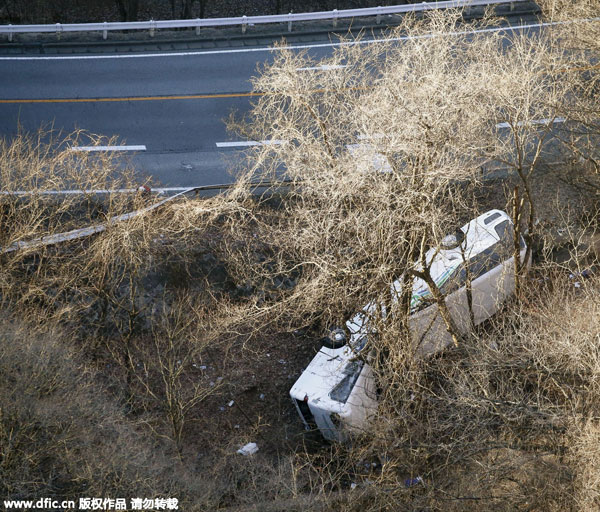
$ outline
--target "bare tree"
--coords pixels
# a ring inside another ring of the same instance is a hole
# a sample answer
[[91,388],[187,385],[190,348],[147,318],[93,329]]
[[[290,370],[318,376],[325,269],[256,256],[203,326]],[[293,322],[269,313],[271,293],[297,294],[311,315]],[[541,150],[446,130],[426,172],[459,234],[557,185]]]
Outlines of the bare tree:
[[209,332],[205,307],[192,301],[190,297],[182,297],[167,306],[164,302],[152,318],[152,342],[149,347],[144,338],[136,341],[136,354],[141,360],[141,367],[136,368],[135,375],[143,390],[152,401],[164,410],[165,419],[170,431],[167,435],[174,443],[180,456],[183,452],[183,440],[184,426],[192,410],[211,394],[218,390],[219,384],[211,386],[207,383],[198,382],[196,368],[202,363],[203,353],[207,347],[215,349],[215,341]]
[[[68,297],[77,293],[77,288],[72,286],[73,273],[62,273],[63,263],[71,261],[67,255],[58,255],[52,246],[35,247],[35,244],[21,248],[22,243],[59,233],[102,223],[108,217],[128,211],[131,206],[129,194],[96,193],[102,191],[135,188],[134,179],[130,170],[115,174],[116,158],[108,154],[99,154],[93,157],[82,152],[71,151],[71,145],[100,144],[109,142],[80,132],[64,137],[53,133],[41,132],[35,135],[23,135],[10,142],[4,140],[0,141],[0,180],[2,191],[0,224],[2,228],[0,243],[2,249],[1,282],[2,299],[13,302],[17,307],[40,306],[56,307],[53,314],[68,314],[71,308],[57,306]],[[82,194],[61,194],[57,191],[80,189]],[[79,243],[67,244],[67,250],[77,251]],[[23,275],[23,268],[30,269]],[[83,167],[87,173],[80,172]]]
[[[402,43],[360,44],[341,45],[331,58],[319,63],[327,70],[322,72],[311,58],[280,48],[273,64],[254,81],[255,90],[262,92],[248,121],[231,124],[253,140],[270,140],[275,143],[255,148],[249,159],[250,169],[244,178],[285,176],[296,187],[267,221],[250,217],[235,226],[244,225],[256,252],[269,252],[268,265],[257,266],[248,261],[238,269],[239,276],[251,276],[255,283],[272,281],[277,275],[303,274],[297,286],[281,305],[314,320],[314,311],[322,311],[322,323],[339,323],[349,313],[374,299],[388,303],[390,284],[399,276],[408,273],[428,281],[444,321],[457,343],[460,337],[445,304],[445,299],[428,272],[425,253],[472,213],[465,201],[465,181],[476,182],[485,152],[493,137],[488,127],[494,110],[488,65],[482,55],[501,46],[500,37],[481,37],[468,44],[444,34],[456,30],[457,13],[433,17],[426,22],[407,22],[409,34]],[[411,314],[405,302],[413,283],[407,281],[401,316]],[[397,321],[384,314],[385,322]],[[434,37],[422,37],[426,32]]]
[[[566,472],[559,456],[564,447],[561,436],[568,423],[568,402],[553,402],[546,384],[534,385],[528,367],[544,374],[540,338],[533,334],[526,309],[538,297],[519,280],[525,267],[519,262],[521,217],[529,229],[527,260],[535,227],[535,194],[530,177],[555,155],[572,155],[573,148],[588,146],[588,138],[559,132],[568,111],[581,105],[581,76],[569,72],[570,55],[555,42],[565,35],[561,30],[541,35],[489,32],[461,35],[457,13],[428,15],[424,21],[407,20],[392,42],[341,44],[330,58],[318,61],[282,48],[253,84],[258,97],[248,118],[231,120],[230,126],[252,140],[270,141],[249,151],[249,171],[242,174],[238,197],[244,200],[245,212],[238,211],[228,218],[229,232],[223,251],[233,275],[262,292],[262,299],[247,311],[262,326],[337,325],[365,306],[375,333],[368,343],[384,357],[370,359],[381,388],[379,417],[370,435],[335,458],[346,463],[340,474],[356,471],[355,461],[384,452],[381,473],[363,477],[378,480],[382,487],[367,492],[372,509],[400,507],[406,497],[388,493],[403,472],[422,471],[445,482],[435,489],[424,490],[420,506],[452,502],[463,508],[465,496],[473,496],[474,503],[505,488],[513,490],[489,502],[518,506],[532,499],[528,492],[545,466]],[[474,333],[464,338],[445,307],[445,295],[429,274],[427,252],[439,246],[444,236],[475,214],[469,193],[498,161],[518,177],[518,195],[510,196],[516,227],[513,239],[519,294],[527,299],[491,336]],[[446,356],[425,361],[414,358],[414,341],[408,331],[413,277],[426,280],[445,325],[460,347]],[[253,202],[242,190],[257,177],[286,177],[289,189],[285,197],[273,197],[274,191]],[[454,486],[452,472],[468,466],[467,474],[479,474],[490,484],[485,492],[464,480]],[[566,475],[554,490],[539,491],[534,503],[561,502],[560,493],[570,486]],[[519,464],[532,470],[511,487],[507,473],[519,470]],[[403,285],[395,301],[390,299],[390,283],[398,277]],[[327,462],[320,477],[335,479],[338,472]],[[535,356],[531,345],[518,341],[528,334],[535,338]],[[568,395],[569,377],[555,384]],[[564,412],[553,416],[554,405]],[[292,278],[294,287],[283,284]]]
[[560,25],[539,35],[517,34],[511,36],[509,48],[490,57],[497,59],[493,79],[504,85],[495,89],[494,99],[497,106],[496,126],[492,128],[497,134],[492,159],[517,175],[522,193],[518,189],[514,190],[511,208],[516,229],[515,238],[515,255],[519,252],[518,239],[521,235],[522,217],[526,228],[523,234],[527,244],[527,251],[523,263],[515,256],[515,269],[517,296],[521,288],[521,276],[526,263],[531,257],[536,225],[536,208],[531,180],[534,173],[562,161],[568,160],[573,151],[582,150],[590,136],[589,130],[581,130],[581,120],[571,119],[571,114],[578,109],[582,97],[579,93],[580,75],[571,71],[571,55],[562,47],[554,43],[565,35]]

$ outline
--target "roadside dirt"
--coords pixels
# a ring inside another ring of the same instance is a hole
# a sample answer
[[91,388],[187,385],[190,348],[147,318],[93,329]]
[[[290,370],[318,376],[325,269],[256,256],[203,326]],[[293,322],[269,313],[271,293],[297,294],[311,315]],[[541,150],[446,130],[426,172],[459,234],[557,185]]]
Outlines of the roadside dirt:
[[198,460],[206,457],[210,460],[213,456],[226,452],[231,453],[247,443],[256,442],[262,455],[275,456],[293,452],[306,441],[303,426],[289,395],[289,389],[320,348],[317,338],[295,333],[282,333],[275,336],[269,336],[253,341],[251,346],[238,343],[225,352],[221,351],[207,354],[199,378],[210,386],[221,386],[208,399],[198,406],[198,420],[188,429],[186,445],[197,453]]

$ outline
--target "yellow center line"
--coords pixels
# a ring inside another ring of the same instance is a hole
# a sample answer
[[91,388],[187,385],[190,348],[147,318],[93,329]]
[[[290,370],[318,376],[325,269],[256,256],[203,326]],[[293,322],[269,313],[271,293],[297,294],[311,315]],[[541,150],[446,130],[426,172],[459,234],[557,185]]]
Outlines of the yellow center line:
[[0,99],[0,104],[31,103],[73,103],[96,102],[119,102],[142,101],[155,101],[178,100],[201,99],[237,98],[246,97],[254,97],[261,96],[265,93],[255,92],[249,92],[247,93],[238,93],[206,94],[186,95],[164,96],[128,97],[83,98],[62,98],[40,99]]
[[[201,99],[237,98],[248,97],[256,97],[263,96],[270,93],[258,92],[247,92],[245,93],[222,93],[204,94],[182,95],[158,96],[126,97],[85,98],[61,98],[39,99],[0,99],[0,104],[42,103],[73,103],[96,102],[122,102],[145,101],[157,101],[178,100]],[[600,64],[583,67],[566,68],[555,70],[555,72],[560,73],[584,71],[600,68]],[[359,86],[344,88],[341,90],[361,90],[368,89],[371,87]],[[316,89],[309,92],[318,94],[327,92],[327,89]]]

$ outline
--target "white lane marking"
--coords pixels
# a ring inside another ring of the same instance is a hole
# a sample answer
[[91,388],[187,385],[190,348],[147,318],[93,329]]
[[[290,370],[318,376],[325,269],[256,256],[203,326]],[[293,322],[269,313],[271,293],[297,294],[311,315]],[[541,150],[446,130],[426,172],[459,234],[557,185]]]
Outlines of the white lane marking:
[[73,151],[84,151],[88,152],[101,151],[146,151],[146,145],[122,145],[120,146],[74,146],[70,148]]
[[[134,193],[140,192],[140,188],[123,188],[121,189],[91,189],[87,190],[79,189],[55,190],[42,190],[30,191],[24,190],[6,191],[4,190],[0,191],[0,195],[18,196],[37,195],[76,195],[93,194]],[[158,194],[158,195],[169,192],[177,192],[186,191],[194,187],[164,187],[162,188],[151,188],[149,192]]]
[[376,133],[372,135],[359,134],[357,137],[358,140],[365,140],[380,139],[384,138],[384,135],[380,133]]
[[348,67],[347,65],[320,65],[322,66],[309,67],[297,68],[296,71],[310,71],[315,70],[322,71],[326,71],[338,69],[342,69]]
[[[198,56],[237,53],[270,52],[280,50],[288,50],[318,48],[347,46],[418,39],[423,39],[437,37],[437,34],[424,34],[419,36],[405,36],[394,38],[364,39],[359,41],[346,41],[335,43],[327,43],[283,46],[273,47],[244,48],[216,50],[163,53],[131,54],[103,55],[35,56],[1,56],[0,61],[8,60],[12,61],[25,60],[84,60],[107,59],[148,58],[166,58],[186,56]],[[600,17],[595,18],[528,24],[453,32],[445,35],[455,36],[479,33],[508,32],[532,28],[538,28],[579,23],[600,21]]]
[[[553,123],[561,123],[566,122],[566,118],[562,117],[558,117],[553,119],[545,119],[526,121],[520,121],[516,123],[517,127],[528,125],[547,125]],[[504,122],[496,124],[496,128],[509,128],[511,125],[507,122]]]
[[374,148],[371,144],[359,143],[357,144],[347,144],[345,147],[356,160],[357,168],[361,169],[365,168],[370,170],[371,166],[376,171],[383,173],[389,173],[393,172],[390,162],[386,156],[374,150]]
[[221,148],[230,147],[246,147],[264,145],[279,145],[284,144],[288,141],[282,140],[265,140],[263,141],[244,141],[222,142],[216,142],[216,146]]

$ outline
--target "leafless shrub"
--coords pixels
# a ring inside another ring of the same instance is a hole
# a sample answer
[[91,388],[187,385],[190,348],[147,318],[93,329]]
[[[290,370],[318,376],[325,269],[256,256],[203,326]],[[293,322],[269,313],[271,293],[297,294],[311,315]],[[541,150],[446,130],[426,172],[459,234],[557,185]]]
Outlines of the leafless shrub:
[[0,488],[5,498],[38,499],[41,494],[77,500],[82,494],[130,495],[135,488],[152,494],[157,480],[162,478],[161,455],[151,450],[149,445],[95,380],[93,374],[65,342],[60,331],[39,333],[25,326],[18,327],[7,322],[2,327],[2,343],[0,349],[0,386],[2,391],[0,401]]
[[[151,401],[146,407],[158,406],[164,413],[164,419],[169,427],[166,436],[174,442],[179,454],[183,455],[183,438],[184,426],[192,411],[204,400],[219,389],[220,383],[210,386],[208,382],[198,381],[198,371],[193,371],[203,363],[204,352],[208,346],[213,349],[217,343],[210,335],[210,315],[203,306],[196,303],[188,295],[174,300],[172,304],[163,303],[151,317],[152,330],[151,341],[144,338],[135,340],[135,352],[129,356],[139,360],[136,365],[132,359],[130,364],[137,381],[141,386],[142,391]],[[159,434],[162,429],[153,427]]]
[[[132,172],[118,168],[119,162],[109,152],[92,153],[71,151],[72,146],[102,144],[105,140],[79,132],[63,137],[52,132],[40,132],[35,135],[22,135],[9,142],[4,139],[0,141],[1,227],[0,244],[2,261],[0,282],[2,299],[25,308],[29,305],[50,306],[72,288],[68,273],[59,270],[69,257],[65,252],[58,254],[53,247],[28,247],[12,251],[20,243],[71,230],[101,223],[111,216],[125,212],[133,207],[132,194],[112,193],[99,193],[95,191],[115,190],[134,187]],[[56,191],[75,190],[87,191],[81,194],[55,194]],[[76,241],[67,245],[73,254],[77,252],[80,242]],[[56,272],[61,272],[62,276],[57,279]]]
[[580,510],[592,510],[597,508],[600,504],[600,497],[598,494],[600,473],[598,470],[600,458],[600,454],[598,453],[599,437],[597,421],[592,419],[588,419],[580,424],[574,426],[571,453],[571,461],[577,472],[577,479],[575,489],[575,502]]

